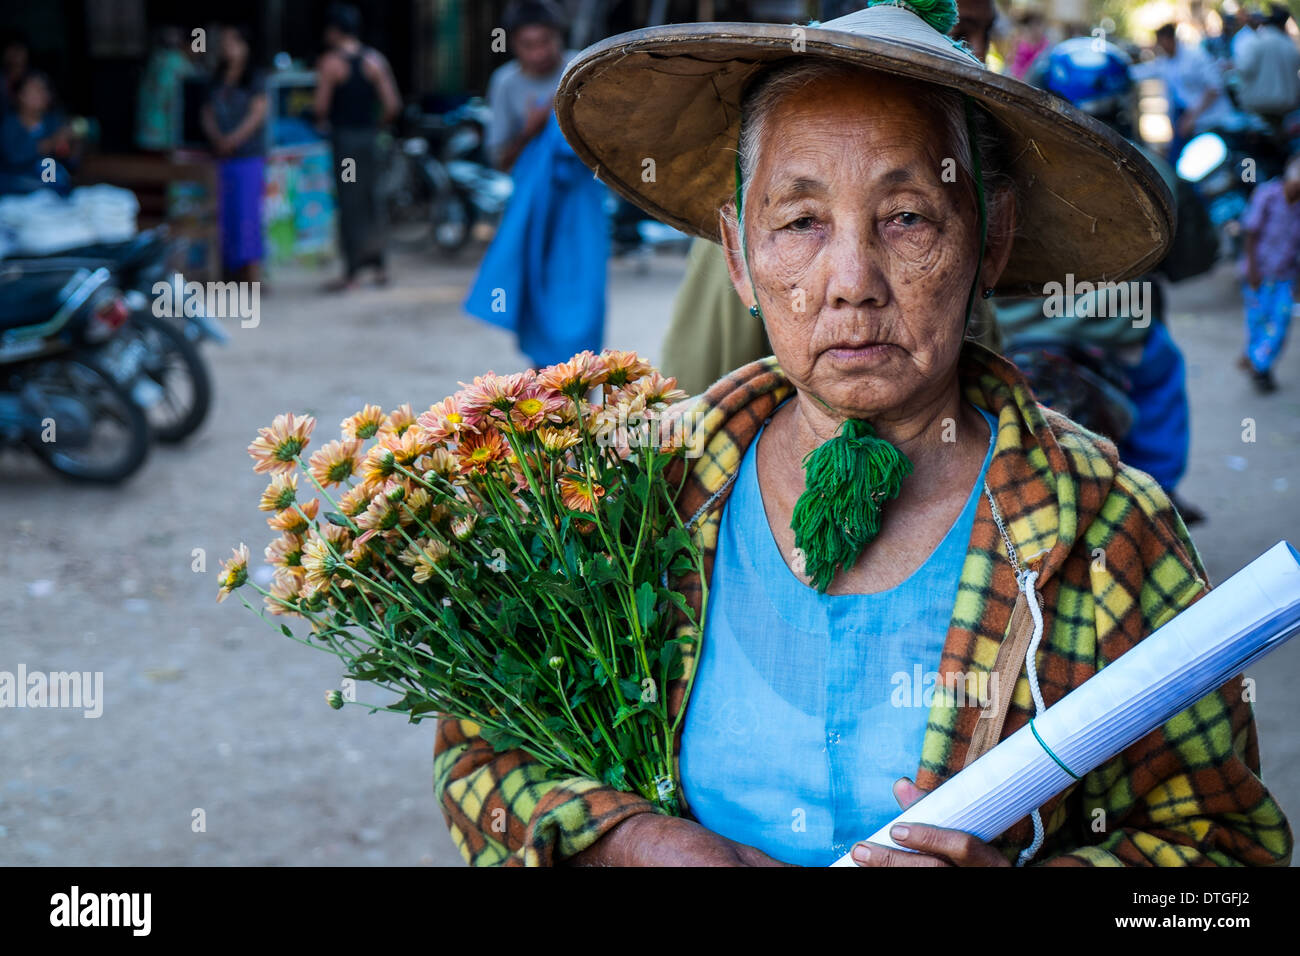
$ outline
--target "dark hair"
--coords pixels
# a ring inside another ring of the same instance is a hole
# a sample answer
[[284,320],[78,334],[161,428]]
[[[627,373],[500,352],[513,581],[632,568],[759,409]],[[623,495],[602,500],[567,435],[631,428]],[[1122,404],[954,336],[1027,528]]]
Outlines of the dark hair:
[[1160,39],[1167,37],[1174,38],[1176,34],[1176,24],[1172,23],[1167,23],[1159,27],[1155,32],[1155,38]]
[[341,3],[333,3],[329,8],[326,15],[326,25],[350,36],[358,36],[361,28],[361,17],[357,8],[349,4]]
[[1282,4],[1276,3],[1271,3],[1268,18],[1268,22],[1274,26],[1284,28],[1291,15],[1289,8]]
[[554,30],[563,36],[567,34],[568,24],[563,10],[552,0],[514,0],[505,12],[504,23],[507,35],[511,35],[526,26],[543,26]]
[[[238,34],[248,48],[248,53],[239,76],[237,77],[234,86],[247,89],[253,85],[254,73],[254,53],[251,36],[249,29],[242,25],[228,24],[222,26],[220,30],[232,30]],[[218,61],[214,78],[215,84],[219,86],[227,82],[226,74],[229,64],[223,56]]]
[[26,71],[17,78],[13,84],[12,91],[16,97],[28,83],[35,80],[44,83],[52,98],[55,90],[49,75],[43,71],[35,69],[31,69]]

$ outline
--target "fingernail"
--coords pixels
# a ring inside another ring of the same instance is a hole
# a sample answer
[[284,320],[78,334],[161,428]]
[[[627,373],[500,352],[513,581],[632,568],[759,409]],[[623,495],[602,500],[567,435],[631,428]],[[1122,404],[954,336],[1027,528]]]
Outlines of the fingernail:
[[865,863],[869,861],[871,852],[865,845],[856,845],[852,851],[852,856],[854,860],[860,863]]
[[911,829],[906,825],[897,825],[891,828],[891,838],[896,841],[905,841],[908,837]]

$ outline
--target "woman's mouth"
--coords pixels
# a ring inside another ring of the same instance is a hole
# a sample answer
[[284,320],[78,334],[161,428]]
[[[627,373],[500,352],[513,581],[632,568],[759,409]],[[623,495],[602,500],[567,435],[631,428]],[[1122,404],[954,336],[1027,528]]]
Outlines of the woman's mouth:
[[848,343],[838,344],[827,349],[825,354],[837,365],[845,365],[860,366],[874,364],[886,360],[895,347],[888,343],[869,343]]

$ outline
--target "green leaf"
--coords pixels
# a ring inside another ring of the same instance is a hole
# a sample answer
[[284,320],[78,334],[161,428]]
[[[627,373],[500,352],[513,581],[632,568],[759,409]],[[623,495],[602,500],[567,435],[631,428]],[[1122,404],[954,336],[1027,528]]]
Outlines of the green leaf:
[[652,629],[655,616],[654,609],[657,599],[655,588],[648,582],[643,582],[636,591],[635,600],[637,613],[644,632]]
[[633,679],[621,678],[619,681],[620,688],[625,698],[634,702],[639,703],[641,698],[641,686],[639,682]]

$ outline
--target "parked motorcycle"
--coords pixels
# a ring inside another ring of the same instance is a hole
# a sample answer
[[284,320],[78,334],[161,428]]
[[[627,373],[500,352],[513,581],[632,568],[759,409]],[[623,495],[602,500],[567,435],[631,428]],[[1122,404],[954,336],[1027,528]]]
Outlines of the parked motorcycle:
[[148,455],[150,428],[143,410],[94,360],[94,350],[111,340],[127,322],[128,310],[121,293],[110,283],[110,270],[0,262],[0,445],[27,447],[50,468],[76,481],[117,484],[140,468]]
[[406,135],[395,143],[390,151],[382,187],[395,239],[408,244],[421,244],[431,239],[444,256],[454,257],[468,242],[477,223],[497,223],[513,188],[510,176],[493,168],[487,160],[484,143],[488,107],[478,101],[472,101],[444,115],[408,110],[405,121]]
[[1241,237],[1240,220],[1248,205],[1252,184],[1244,177],[1244,164],[1250,157],[1238,150],[1230,149],[1227,140],[1217,132],[1206,132],[1198,135],[1188,142],[1179,156],[1175,169],[1180,178],[1191,183],[1208,211],[1210,222],[1219,238],[1220,256],[1226,258],[1234,257],[1240,251]]
[[199,312],[170,319],[155,318],[152,308],[156,283],[174,281],[168,272],[169,239],[165,226],[142,232],[126,242],[84,246],[25,261],[67,268],[108,268],[117,287],[123,290],[130,318],[125,328],[97,352],[96,361],[144,407],[157,440],[166,443],[179,442],[193,433],[203,422],[211,407],[211,377],[197,345],[203,341],[227,342],[229,336],[213,319]]

